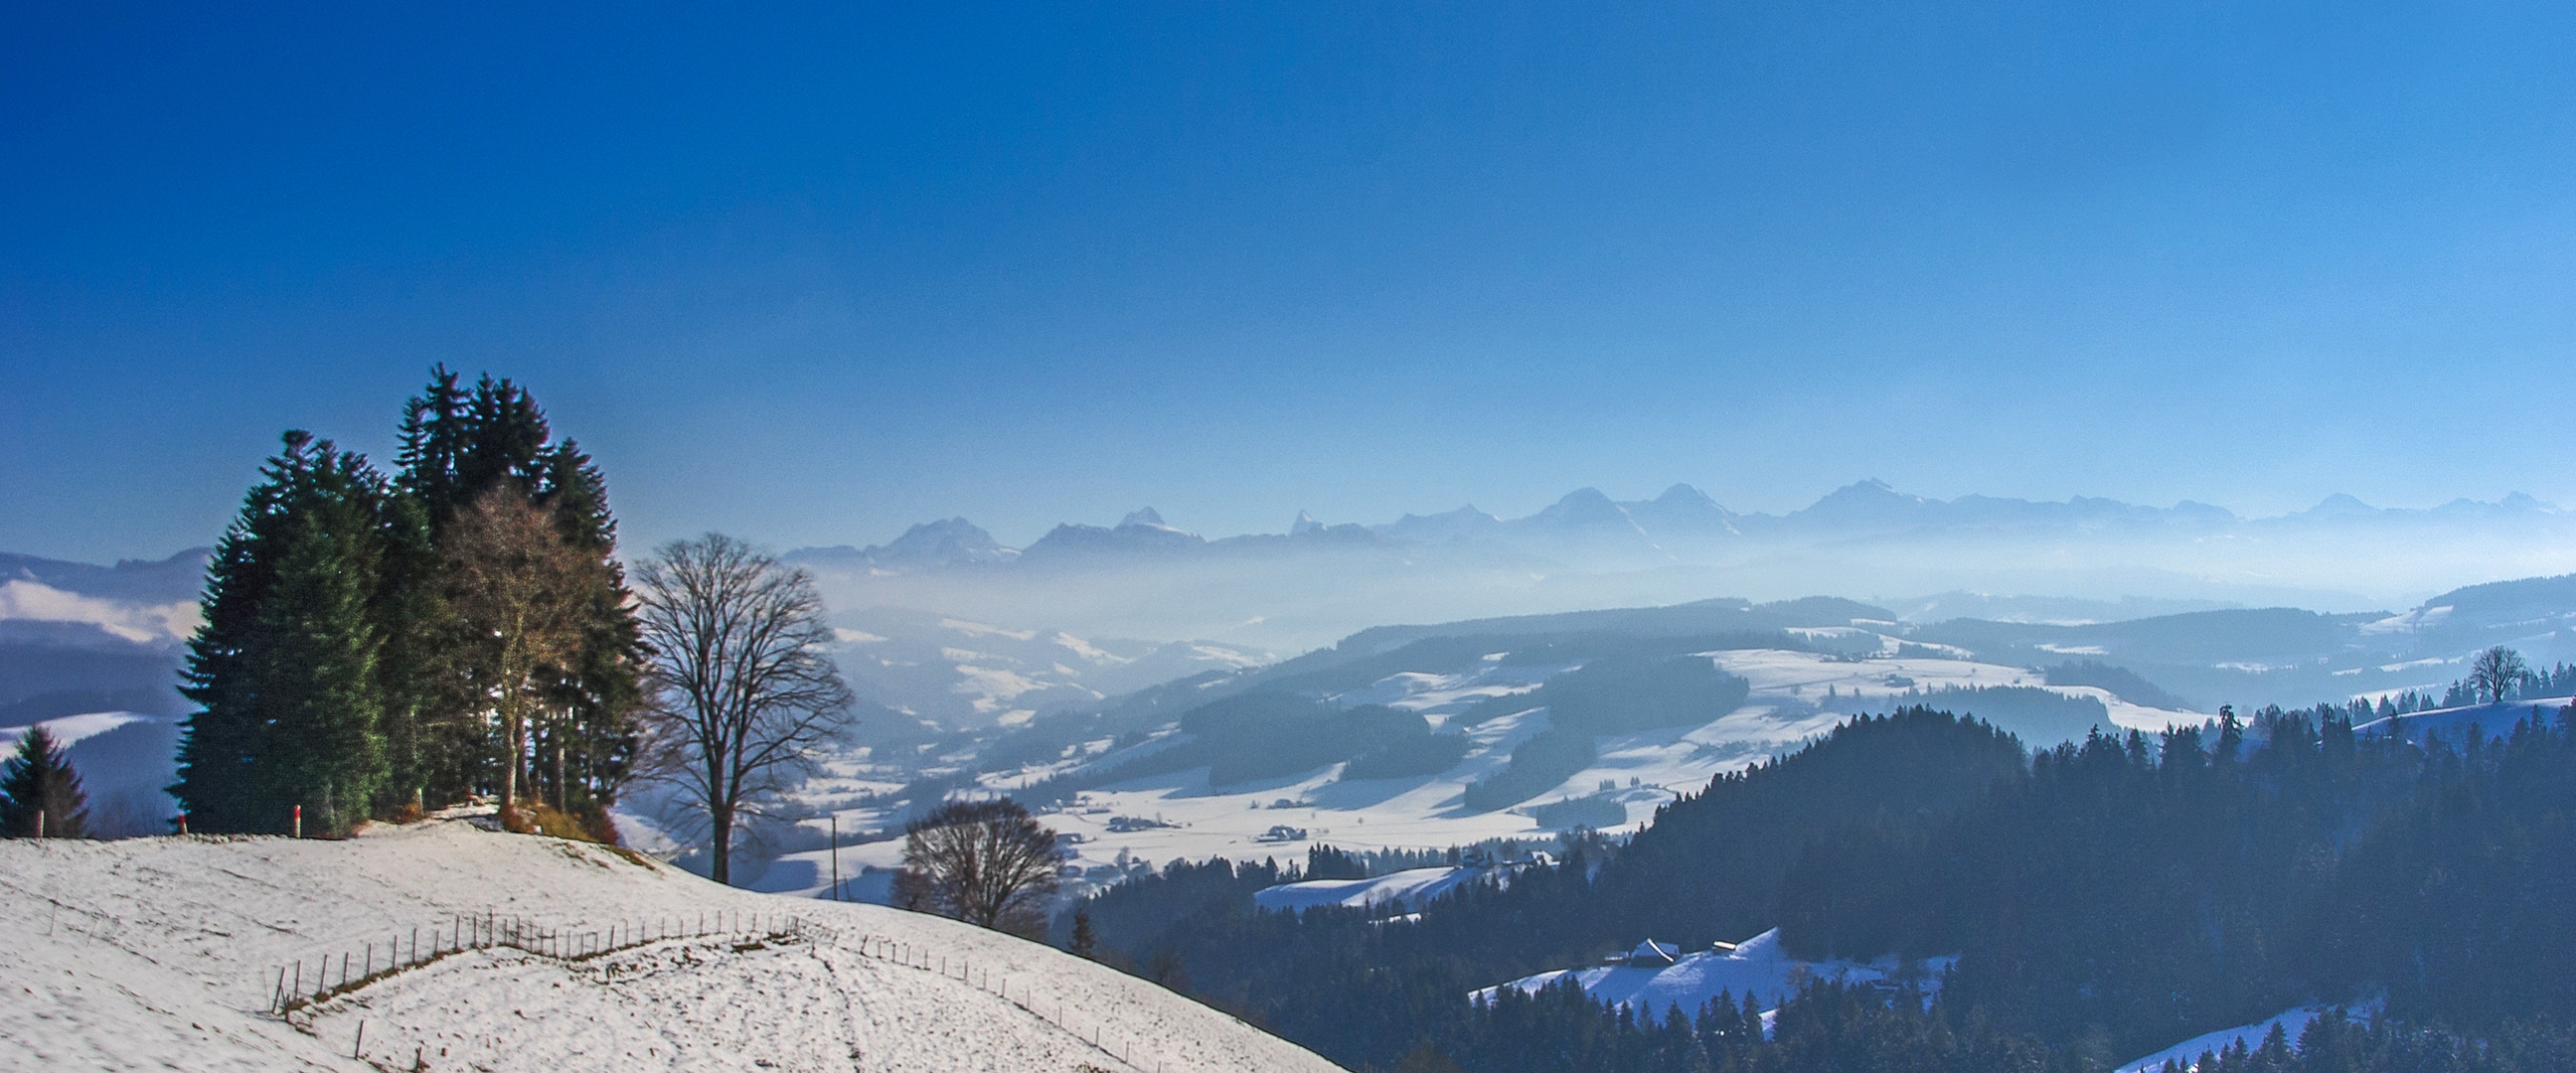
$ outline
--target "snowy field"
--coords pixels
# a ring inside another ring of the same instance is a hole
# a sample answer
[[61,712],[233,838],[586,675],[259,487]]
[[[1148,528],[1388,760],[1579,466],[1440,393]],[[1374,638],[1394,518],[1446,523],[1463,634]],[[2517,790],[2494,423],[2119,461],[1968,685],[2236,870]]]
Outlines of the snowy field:
[[[1084,793],[1080,805],[1042,817],[1052,829],[1075,836],[1076,864],[1088,870],[1112,868],[1121,855],[1160,864],[1174,858],[1295,859],[1316,843],[1351,849],[1436,849],[1500,838],[1544,840],[1555,832],[1526,813],[1530,807],[1570,797],[1607,796],[1624,812],[1624,827],[1648,821],[1657,805],[1822,735],[1857,711],[1883,712],[1904,702],[1908,691],[1960,687],[2030,686],[2100,700],[2116,727],[2154,731],[2174,722],[2200,723],[2205,715],[2135,706],[2094,687],[2050,686],[2028,669],[1949,658],[1894,654],[1895,641],[1857,630],[1830,639],[1845,646],[1885,643],[1863,655],[1765,649],[1706,653],[1718,667],[1749,680],[1753,691],[1743,707],[1711,723],[1596,739],[1597,762],[1515,810],[1477,812],[1463,807],[1464,788],[1505,768],[1512,748],[1548,727],[1546,708],[1491,719],[1464,731],[1474,744],[1460,763],[1434,776],[1342,782],[1337,764],[1283,778],[1212,787],[1203,768],[1112,784]],[[1331,699],[1342,705],[1381,704],[1421,713],[1437,727],[1482,699],[1530,691],[1571,664],[1516,664],[1499,652],[1472,671],[1456,674],[1399,673]],[[832,867],[827,850],[783,856],[755,885],[765,890],[813,895],[828,891]],[[900,842],[879,842],[840,850],[840,875],[899,863]],[[999,794],[1075,767],[1069,763],[986,777],[984,787]],[[841,812],[843,832],[901,824],[896,813],[854,809]],[[1110,824],[1123,817],[1169,824],[1113,831]],[[1126,754],[1113,753],[1087,762],[1113,765]],[[1303,837],[1271,834],[1282,826]]]
[[79,714],[46,720],[28,725],[0,727],[0,741],[11,747],[29,730],[36,726],[42,726],[58,746],[67,748],[82,741],[137,721],[145,721],[150,717],[131,712],[116,711]]
[[[1150,983],[1042,946],[954,922],[872,906],[785,899],[725,888],[651,860],[592,845],[490,832],[463,821],[434,821],[338,841],[211,837],[0,841],[0,1035],[0,1069],[204,1070],[383,1069],[542,1071],[658,1069],[757,1070],[1333,1070],[1323,1059]],[[399,972],[282,1017],[270,1013],[280,966],[347,953],[486,912],[575,929],[712,914],[792,914],[810,924],[804,937],[670,939],[580,961],[506,950],[469,951]]]
[[[1475,997],[1489,1001],[1503,987],[1532,993],[1571,977],[1596,1001],[1615,1003],[1661,1019],[1674,1006],[1693,1016],[1708,1001],[1726,994],[1739,1006],[1749,995],[1766,1016],[1811,979],[1838,980],[1854,984],[1894,981],[1906,968],[1893,958],[1867,963],[1844,961],[1813,962],[1794,959],[1780,949],[1776,928],[1740,943],[1732,950],[1704,950],[1681,955],[1672,964],[1657,966],[1608,965],[1543,972],[1475,992]],[[1918,984],[1930,990],[1954,959],[1937,957],[1918,964]]]

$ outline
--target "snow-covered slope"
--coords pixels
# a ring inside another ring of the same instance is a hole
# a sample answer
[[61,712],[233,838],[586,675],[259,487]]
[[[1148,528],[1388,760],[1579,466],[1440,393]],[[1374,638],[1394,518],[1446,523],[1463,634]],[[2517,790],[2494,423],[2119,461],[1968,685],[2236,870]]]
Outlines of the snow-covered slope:
[[[1456,765],[1432,775],[1345,781],[1340,763],[1277,778],[1214,786],[1205,767],[1108,783],[1083,792],[1080,805],[1044,817],[1054,830],[1079,837],[1073,848],[1085,868],[1109,867],[1123,854],[1158,862],[1173,859],[1295,857],[1315,843],[1350,849],[1436,849],[1504,838],[1547,839],[1567,824],[1542,822],[1535,809],[1568,798],[1591,798],[1616,818],[1581,821],[1608,830],[1648,819],[1656,805],[1821,735],[1856,712],[1886,712],[1926,689],[2019,686],[2101,701],[2113,727],[2158,730],[2173,722],[2198,723],[2201,714],[2138,707],[2095,687],[2047,686],[2043,675],[2025,668],[1881,650],[1884,639],[1873,634],[1851,641],[1871,648],[1865,660],[1824,652],[1760,649],[1706,652],[1722,670],[1749,679],[1752,694],[1743,706],[1709,723],[1596,738],[1597,760],[1552,789],[1510,810],[1478,811],[1463,805],[1465,787],[1504,769],[1514,748],[1550,727],[1546,707],[1494,718],[1463,730],[1471,744]],[[1461,733],[1448,720],[1487,698],[1527,692],[1574,663],[1526,661],[1501,651],[1457,673],[1401,672],[1329,698],[1338,705],[1381,704],[1421,714],[1442,733]],[[1086,763],[1108,767],[1133,753],[1110,753],[982,777],[981,789],[1005,794]],[[882,842],[841,850],[842,874],[894,864],[900,843]],[[820,852],[800,855],[812,865],[768,888],[819,893],[829,886]],[[854,808],[844,811],[843,830],[900,827],[898,810]],[[1263,837],[1279,825],[1305,833],[1284,843]],[[1117,824],[1121,817],[1160,818],[1170,826]],[[1135,748],[1161,748],[1161,739]]]
[[1014,727],[1046,712],[1095,704],[1106,698],[1209,670],[1233,671],[1272,662],[1271,652],[1201,641],[1152,642],[1075,636],[1060,630],[1007,628],[950,616],[877,607],[835,614],[841,671],[864,698],[898,712],[902,718],[864,722],[853,730],[852,740],[861,744],[906,741],[958,731]]
[[2196,1069],[2200,1056],[2221,1052],[2240,1042],[2249,1049],[2259,1047],[2276,1024],[2282,1028],[2288,1042],[2295,1045],[2312,1020],[2326,1011],[2327,1007],[2311,1006],[2291,1010],[2255,1023],[2208,1033],[2119,1066],[2115,1073],[2157,1073],[2170,1059],[2187,1070]]
[[1394,902],[1412,911],[1468,882],[1493,874],[1487,870],[1461,867],[1434,867],[1399,871],[1385,875],[1360,879],[1311,880],[1278,885],[1255,892],[1254,901],[1260,908],[1277,911],[1301,910],[1324,906],[1367,908]]
[[2544,725],[2556,720],[2562,710],[2576,703],[2576,697],[2525,698],[2506,702],[2427,710],[2396,717],[2385,717],[2356,725],[2355,732],[2363,735],[2396,733],[2419,744],[2429,736],[2440,737],[2457,747],[2464,743],[2472,726],[2485,738],[2509,736],[2518,720],[2536,719]]
[[[1844,961],[1810,962],[1792,958],[1779,948],[1776,928],[1726,950],[1708,950],[1682,955],[1673,964],[1657,966],[1609,965],[1539,973],[1477,992],[1476,997],[1489,1001],[1503,987],[1532,993],[1571,977],[1596,1001],[1621,1004],[1660,1017],[1674,1005],[1691,1014],[1723,993],[1739,1004],[1749,995],[1765,1013],[1775,1008],[1809,979],[1838,979],[1855,984],[1895,980],[1903,967],[1892,958],[1870,963]],[[1919,984],[1929,989],[1954,958],[1930,959],[1920,966]]]
[[[435,821],[338,842],[258,838],[160,838],[105,842],[13,840],[0,843],[0,993],[0,1068],[243,1070],[413,1068],[416,1057],[428,1070],[728,1069],[851,1070],[1332,1070],[1321,1058],[1152,984],[1046,947],[949,921],[877,907],[783,899],[721,887],[650,860],[601,847],[485,831],[463,821]],[[281,1018],[269,1013],[279,966],[342,953],[485,912],[571,929],[719,913],[793,914],[811,925],[795,940],[673,939],[574,962],[504,950],[470,951],[406,970]],[[914,965],[871,956],[891,940]]]

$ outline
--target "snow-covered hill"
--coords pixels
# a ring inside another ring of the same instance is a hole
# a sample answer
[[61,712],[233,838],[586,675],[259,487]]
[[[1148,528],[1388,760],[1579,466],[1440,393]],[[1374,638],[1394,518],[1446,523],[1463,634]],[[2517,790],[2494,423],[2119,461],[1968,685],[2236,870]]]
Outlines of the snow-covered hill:
[[[2132,705],[2097,687],[2047,685],[2043,673],[1936,655],[1896,655],[1892,639],[1853,630],[1844,643],[1869,648],[1869,659],[1833,652],[1751,649],[1703,653],[1718,667],[1751,683],[1748,702],[1712,722],[1595,738],[1597,758],[1553,788],[1512,809],[1476,810],[1463,804],[1467,787],[1504,769],[1514,749],[1551,726],[1543,705],[1460,729],[1448,720],[1489,699],[1526,693],[1573,666],[1539,645],[1529,657],[1502,650],[1454,673],[1398,672],[1326,698],[1340,706],[1378,704],[1420,714],[1440,733],[1464,733],[1469,744],[1462,758],[1443,771],[1401,778],[1345,779],[1341,762],[1281,777],[1212,786],[1208,766],[1102,783],[1082,792],[1075,805],[1043,817],[1052,828],[1071,837],[1079,866],[1113,880],[1131,860],[1295,858],[1317,843],[1350,849],[1439,849],[1503,838],[1544,842],[1571,825],[1616,829],[1646,820],[1657,805],[1820,735],[1857,712],[1886,712],[1932,690],[2011,687],[2097,701],[2112,728],[2158,730],[2173,722],[2198,724],[2204,715]],[[1062,762],[986,773],[974,785],[981,791],[1006,794],[1079,768],[1104,770],[1182,739],[1180,731],[1170,731],[1119,749],[1104,738]],[[789,853],[754,883],[764,889],[819,895],[830,887],[831,853],[816,847]],[[875,802],[815,800],[818,817],[804,822],[809,843],[822,846],[822,812],[838,809],[842,831],[898,828],[908,804]],[[844,878],[897,863],[899,840],[841,847],[837,862]],[[2059,740],[1997,718],[2038,746]],[[1569,799],[1584,807],[1559,813],[1543,807]]]
[[2288,1043],[2295,1045],[2314,1019],[2328,1010],[2324,1005],[2298,1008],[2249,1024],[2208,1033],[2120,1065],[2114,1073],[2158,1073],[2170,1060],[2187,1070],[2197,1070],[2201,1056],[2221,1053],[2241,1043],[2248,1050],[2260,1047],[2274,1026],[2281,1028]]
[[940,614],[879,607],[834,614],[840,670],[862,697],[893,711],[853,727],[852,741],[879,744],[931,739],[950,733],[1014,727],[1044,713],[1100,703],[1107,698],[1210,670],[1234,671],[1275,661],[1269,651],[1197,641],[1152,642],[1076,636],[1060,630],[1008,628]]
[[1404,870],[1370,878],[1311,880],[1281,884],[1255,892],[1254,903],[1264,910],[1295,911],[1318,907],[1373,908],[1395,902],[1410,911],[1419,911],[1427,902],[1453,892],[1462,885],[1491,877],[1492,870],[1462,867],[1434,867]]
[[[586,1069],[849,1070],[1332,1070],[1321,1058],[1150,983],[1034,943],[940,919],[871,906],[783,899],[730,889],[608,847],[492,832],[455,819],[378,830],[348,841],[190,837],[117,841],[9,840],[0,849],[0,1069],[388,1069],[565,1071]],[[270,1014],[279,966],[347,953],[486,912],[570,930],[719,914],[792,914],[810,925],[790,940],[667,939],[580,961],[541,957],[514,950],[468,951],[392,975],[283,1017]],[[913,965],[872,955],[892,942]]]
[[[1682,953],[1667,964],[1657,959],[1542,972],[1477,992],[1475,997],[1489,1001],[1503,987],[1532,993],[1571,977],[1595,1001],[1619,1004],[1659,1018],[1673,1006],[1694,1014],[1708,1001],[1725,995],[1738,1004],[1749,998],[1768,1014],[1810,980],[1841,980],[1849,984],[1894,983],[1910,969],[1892,958],[1868,963],[1845,961],[1812,962],[1794,959],[1781,950],[1776,928],[1728,948]],[[1933,989],[1953,958],[1938,958],[1910,967],[1916,985]]]

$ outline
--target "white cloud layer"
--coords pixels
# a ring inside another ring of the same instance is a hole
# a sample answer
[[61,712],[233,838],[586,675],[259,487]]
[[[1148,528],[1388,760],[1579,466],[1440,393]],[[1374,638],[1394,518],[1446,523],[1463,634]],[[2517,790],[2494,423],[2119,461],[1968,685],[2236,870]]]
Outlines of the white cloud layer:
[[29,580],[19,579],[0,584],[0,620],[27,620],[92,624],[118,637],[139,643],[154,643],[182,639],[192,634],[201,622],[199,605],[193,601],[153,604],[128,603],[69,592]]

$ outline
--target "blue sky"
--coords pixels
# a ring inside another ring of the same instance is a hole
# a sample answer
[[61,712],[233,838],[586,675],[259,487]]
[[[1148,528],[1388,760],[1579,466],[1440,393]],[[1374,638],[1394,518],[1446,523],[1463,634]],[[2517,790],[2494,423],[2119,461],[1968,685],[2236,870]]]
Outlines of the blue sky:
[[2576,18],[2564,5],[1782,5],[1262,5],[633,8],[442,5],[11,5],[0,19],[0,548],[99,561],[211,541],[282,428],[303,427],[385,454],[398,405],[435,362],[517,376],[606,464],[631,543],[718,527],[778,546],[887,540],[910,521],[963,513],[1017,544],[1061,520],[1109,522],[1141,503],[1206,534],[1281,530],[1296,510],[1367,522],[1469,502],[1520,515],[1581,484],[1636,498],[1687,480],[1736,508],[1785,510],[1865,475],[1920,493],[2204,500],[2263,515],[2343,491],[2398,506],[2519,491],[2576,503],[2569,421],[2576,318]]

